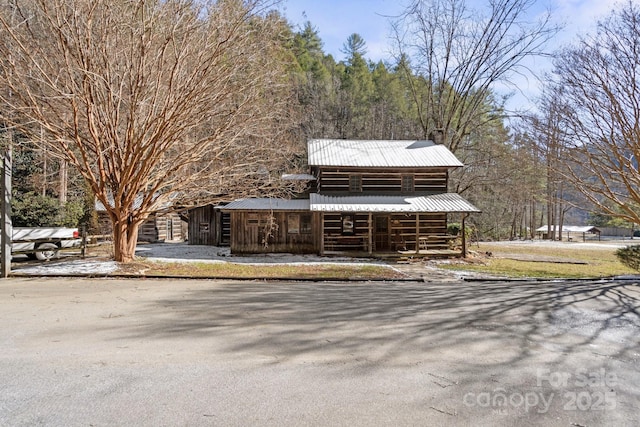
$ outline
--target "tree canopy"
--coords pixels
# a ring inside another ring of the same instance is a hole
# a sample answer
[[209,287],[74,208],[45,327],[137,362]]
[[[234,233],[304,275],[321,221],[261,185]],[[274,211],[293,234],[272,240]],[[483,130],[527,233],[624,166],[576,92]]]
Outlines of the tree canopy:
[[0,15],[0,112],[3,120],[68,162],[80,173],[113,221],[116,259],[123,262],[133,258],[138,228],[151,212],[166,204],[208,198],[221,194],[246,195],[256,188],[269,187],[270,175],[282,170],[295,146],[286,135],[292,115],[288,102],[291,92],[282,35],[286,26],[279,15],[266,12],[272,3],[261,0],[229,0],[203,3],[187,0],[122,2],[110,0],[33,0],[3,4]]

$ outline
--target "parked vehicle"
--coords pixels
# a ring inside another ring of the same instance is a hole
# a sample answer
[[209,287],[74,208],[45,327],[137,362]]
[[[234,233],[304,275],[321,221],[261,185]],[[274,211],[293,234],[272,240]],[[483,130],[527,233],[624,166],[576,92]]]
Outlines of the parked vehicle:
[[12,237],[12,254],[26,254],[29,258],[44,261],[57,257],[61,249],[80,248],[82,243],[79,232],[77,228],[53,227],[14,227]]

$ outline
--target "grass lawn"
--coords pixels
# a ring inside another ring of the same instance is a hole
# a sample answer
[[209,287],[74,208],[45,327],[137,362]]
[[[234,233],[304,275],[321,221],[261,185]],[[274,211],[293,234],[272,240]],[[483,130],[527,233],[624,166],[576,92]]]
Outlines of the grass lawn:
[[124,265],[120,268],[123,273],[143,274],[149,277],[158,276],[179,276],[221,278],[247,278],[322,279],[339,279],[378,280],[407,278],[404,274],[390,267],[381,265],[321,264],[281,264],[265,265],[226,263],[201,263],[195,262],[179,263],[143,261]]
[[[639,273],[626,267],[619,262],[615,255],[616,247],[608,247],[604,246],[596,247],[574,243],[570,243],[554,245],[531,243],[521,243],[511,244],[504,242],[497,243],[482,243],[469,249],[474,252],[479,254],[474,263],[442,265],[445,269],[472,271],[507,277],[562,278],[592,278],[631,274]],[[487,252],[491,253],[490,257],[482,257]]]

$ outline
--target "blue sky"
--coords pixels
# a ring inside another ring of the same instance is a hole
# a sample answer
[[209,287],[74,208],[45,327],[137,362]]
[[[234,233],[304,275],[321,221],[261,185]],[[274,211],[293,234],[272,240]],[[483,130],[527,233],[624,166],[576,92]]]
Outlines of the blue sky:
[[[367,58],[374,61],[390,59],[390,20],[401,13],[408,0],[284,0],[280,7],[291,24],[302,26],[308,19],[317,30],[324,44],[324,51],[333,55],[336,60],[343,60],[345,55],[340,51],[349,34],[359,33],[367,43]],[[596,21],[609,13],[618,0],[543,0],[536,2],[531,11],[531,18],[535,19],[535,15],[549,9],[555,22],[566,26],[549,48],[554,49],[575,39],[576,35],[593,29]],[[517,82],[522,93],[516,96],[515,104],[523,104],[538,94],[539,83],[532,78],[520,77],[521,81]],[[550,70],[551,66],[547,60],[538,60],[531,63],[531,67],[539,71]],[[489,0],[470,0],[481,12]]]
[[389,21],[391,17],[402,12],[402,0],[286,0],[283,7],[285,15],[292,24],[303,25],[308,19],[318,31],[324,43],[325,52],[332,54],[338,61],[345,57],[340,51],[348,36],[354,33],[360,34],[367,43],[367,57],[375,61],[390,57],[387,53],[389,44],[387,37],[390,31]]

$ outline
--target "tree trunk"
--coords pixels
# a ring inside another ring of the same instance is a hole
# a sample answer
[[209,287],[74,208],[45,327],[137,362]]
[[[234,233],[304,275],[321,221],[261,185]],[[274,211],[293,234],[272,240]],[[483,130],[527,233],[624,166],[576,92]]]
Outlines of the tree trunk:
[[61,205],[67,204],[68,182],[68,173],[67,162],[64,160],[60,160],[59,177],[59,201]]
[[114,258],[115,261],[124,263],[132,261],[135,257],[135,251],[140,223],[138,222],[131,222],[127,217],[113,220],[113,236]]

